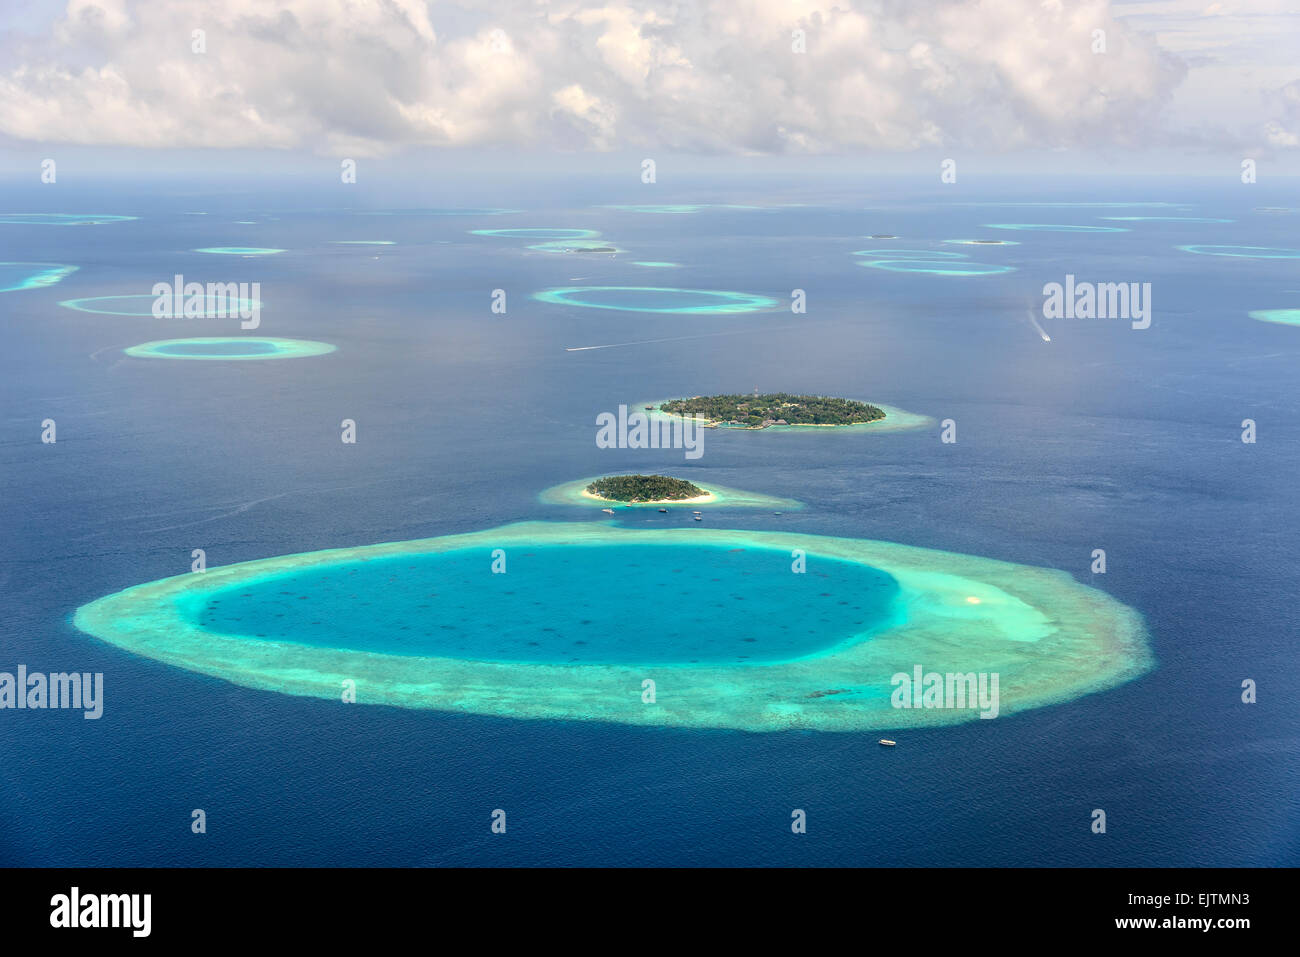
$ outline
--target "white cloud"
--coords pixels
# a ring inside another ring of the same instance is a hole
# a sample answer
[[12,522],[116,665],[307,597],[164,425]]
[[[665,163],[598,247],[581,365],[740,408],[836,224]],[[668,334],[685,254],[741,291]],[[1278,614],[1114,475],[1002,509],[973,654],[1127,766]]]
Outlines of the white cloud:
[[[415,145],[766,152],[1160,146],[1164,108],[1187,72],[1184,63],[1114,16],[1109,0],[1002,0],[991,4],[966,0],[802,0],[558,0],[554,3],[508,0],[485,10],[394,0],[74,0],[42,41],[22,47],[21,62],[0,68],[0,131],[24,140],[161,147],[297,148],[338,155],[371,155]],[[206,30],[206,53],[189,48],[192,29]],[[791,34],[805,31],[807,53],[791,52]],[[1092,53],[1094,29],[1106,31],[1106,53]]]

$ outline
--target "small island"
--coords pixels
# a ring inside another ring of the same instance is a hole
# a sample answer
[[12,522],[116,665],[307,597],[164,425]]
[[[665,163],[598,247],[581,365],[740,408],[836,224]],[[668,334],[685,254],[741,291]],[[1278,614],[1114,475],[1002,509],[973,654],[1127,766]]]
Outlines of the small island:
[[585,495],[605,501],[632,504],[652,504],[678,502],[696,502],[707,501],[712,498],[711,493],[688,481],[662,475],[635,474],[603,477],[592,482],[585,487]]
[[774,426],[841,426],[871,423],[885,419],[886,413],[879,407],[855,400],[821,396],[776,393],[772,394],[698,396],[693,398],[669,400],[660,404],[659,410],[668,414],[688,417],[699,415],[707,426],[752,429],[762,429]]

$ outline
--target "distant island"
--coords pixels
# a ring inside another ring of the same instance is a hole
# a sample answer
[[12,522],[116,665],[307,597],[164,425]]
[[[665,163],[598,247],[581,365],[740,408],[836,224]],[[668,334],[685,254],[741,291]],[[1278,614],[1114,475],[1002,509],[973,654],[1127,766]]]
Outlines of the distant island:
[[882,409],[863,402],[841,398],[783,393],[757,395],[719,395],[670,400],[659,405],[659,411],[680,416],[701,416],[709,426],[738,428],[761,429],[776,425],[837,426],[871,423],[885,419],[886,414]]
[[662,475],[633,474],[606,477],[595,480],[586,486],[585,493],[591,497],[613,502],[647,504],[667,502],[706,501],[712,498],[711,493],[688,481]]

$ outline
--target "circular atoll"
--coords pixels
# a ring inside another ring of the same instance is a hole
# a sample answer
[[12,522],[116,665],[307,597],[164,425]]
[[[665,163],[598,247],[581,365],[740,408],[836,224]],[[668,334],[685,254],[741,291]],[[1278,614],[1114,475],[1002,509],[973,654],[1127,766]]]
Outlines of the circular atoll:
[[207,247],[191,250],[195,252],[208,254],[225,255],[254,256],[279,254],[287,250],[277,248],[255,247]]
[[528,245],[527,249],[551,253],[559,253],[614,254],[626,251],[608,242],[599,240],[563,240],[542,242]]
[[1093,207],[1120,208],[1159,208],[1182,209],[1192,208],[1190,204],[1163,202],[1116,202],[1094,201],[1083,202],[1027,201],[1006,202],[998,201],[961,202],[956,205],[979,207],[1078,207],[1082,208]]
[[1015,271],[1013,266],[969,262],[967,254],[949,251],[927,250],[878,249],[854,251],[853,256],[872,257],[859,260],[857,264],[865,267],[897,272],[922,273],[934,275],[968,277],[994,275]]
[[618,205],[606,204],[602,208],[643,213],[660,214],[692,214],[707,209],[722,209],[757,210],[762,208],[757,206],[726,204],[662,204]]
[[[239,297],[229,299],[216,295],[204,297],[205,306],[203,314],[198,316],[186,316],[156,315],[154,309],[160,298],[154,295],[137,294],[83,298],[60,301],[60,306],[84,312],[107,315],[160,318],[230,318],[234,315],[241,315],[261,308],[262,302],[255,299]],[[123,308],[108,308],[105,303],[110,303]],[[170,308],[171,296],[163,300]],[[208,303],[214,304],[210,309]]]
[[936,275],[969,277],[1001,274],[1015,271],[1015,267],[1003,265],[973,263],[946,263],[916,260],[886,260],[862,260],[857,265],[896,272],[921,273]]
[[1063,572],[884,542],[780,532],[686,528],[626,529],[604,523],[531,522],[466,534],[290,555],[213,568],[127,588],[78,608],[73,619],[77,628],[128,652],[251,688],[338,701],[345,687],[354,687],[357,702],[515,718],[615,722],[642,726],[855,732],[943,725],[1001,716],[1066,701],[1138,678],[1153,665],[1138,613]]
[[602,498],[589,491],[587,487],[609,476],[594,476],[560,484],[544,490],[537,498],[541,503],[552,505],[574,505],[588,507],[595,505],[612,506],[619,508],[667,507],[683,505],[708,505],[723,508],[759,508],[773,510],[790,511],[802,509],[803,503],[796,500],[735,489],[708,482],[696,482],[703,494],[697,497],[676,500],[624,501]]
[[1239,258],[1264,259],[1291,259],[1300,258],[1300,249],[1230,245],[1181,245],[1176,248],[1182,251],[1195,254]]
[[506,214],[523,212],[524,210],[504,208],[414,208],[410,209],[382,210],[349,210],[355,215],[378,216],[462,216],[475,215],[494,216]]
[[587,229],[540,227],[530,227],[526,228],[478,229],[469,231],[473,235],[512,238],[552,240],[568,240],[593,239],[601,236],[599,231]]
[[204,337],[153,341],[123,349],[125,354],[133,357],[190,360],[254,360],[300,358],[322,355],[335,351],[334,345],[318,341],[274,338],[236,337]]
[[56,284],[79,268],[71,265],[37,262],[0,262],[0,292],[19,291],[46,287]]
[[1203,217],[1161,216],[1104,216],[1098,218],[1109,221],[1165,222],[1211,223],[1216,224],[1223,224],[1235,222],[1231,219]]
[[1283,308],[1281,309],[1253,310],[1248,313],[1249,317],[1255,320],[1279,324],[1300,326],[1300,309],[1294,308]]
[[95,225],[138,220],[136,216],[89,214],[40,213],[2,213],[0,217],[0,223],[7,224],[76,226]]
[[1126,228],[1120,227],[1081,225],[1046,224],[1027,224],[1011,223],[1009,224],[985,224],[985,228],[991,228],[1007,230],[1039,231],[1052,232],[1127,232]]
[[854,250],[850,255],[866,257],[881,258],[902,261],[906,260],[923,261],[929,261],[935,259],[968,259],[968,254],[950,251],[936,250],[911,249],[881,248],[875,249]]
[[533,294],[533,298],[539,301],[560,305],[623,311],[688,315],[717,315],[745,313],[776,308],[779,304],[777,300],[769,297],[741,292],[689,289],[669,287],[615,286],[571,286],[544,290]]

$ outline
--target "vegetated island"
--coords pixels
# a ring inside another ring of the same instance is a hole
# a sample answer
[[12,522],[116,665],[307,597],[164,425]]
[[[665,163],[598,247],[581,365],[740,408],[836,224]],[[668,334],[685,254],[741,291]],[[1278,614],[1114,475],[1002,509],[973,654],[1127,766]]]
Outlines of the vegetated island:
[[590,497],[606,501],[621,503],[651,504],[677,502],[699,502],[712,500],[711,493],[688,481],[662,475],[633,474],[603,477],[588,484],[583,492]]
[[705,426],[754,429],[792,425],[815,426],[840,426],[862,424],[883,420],[887,414],[878,407],[855,400],[821,396],[776,393],[772,394],[704,396],[666,401],[659,406],[660,411],[679,416],[702,416]]

